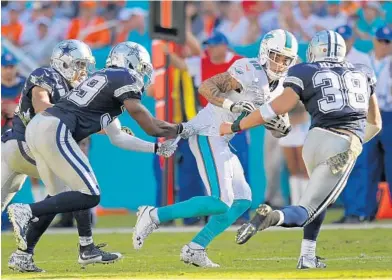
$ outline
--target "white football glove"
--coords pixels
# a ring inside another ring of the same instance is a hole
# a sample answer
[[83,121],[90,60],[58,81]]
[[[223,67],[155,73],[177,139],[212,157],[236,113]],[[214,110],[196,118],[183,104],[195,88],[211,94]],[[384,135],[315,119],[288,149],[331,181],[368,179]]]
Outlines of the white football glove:
[[180,124],[180,125],[182,128],[181,132],[179,134],[181,138],[186,139],[187,139],[193,135],[197,134],[197,132],[198,130],[188,122]]
[[291,126],[288,115],[287,113],[283,115],[279,115],[270,121],[265,124],[264,125],[266,129],[270,130],[272,135],[276,138],[280,138],[286,136],[291,130]]
[[175,142],[175,139],[169,139],[171,140],[167,140],[161,143],[157,143],[158,149],[157,147],[156,153],[158,156],[162,156],[166,158],[167,158],[171,157],[176,150],[178,146]]
[[233,103],[230,108],[230,111],[234,113],[240,113],[244,112],[248,114],[249,114],[257,109],[256,108],[255,106],[252,102],[246,101],[240,101]]

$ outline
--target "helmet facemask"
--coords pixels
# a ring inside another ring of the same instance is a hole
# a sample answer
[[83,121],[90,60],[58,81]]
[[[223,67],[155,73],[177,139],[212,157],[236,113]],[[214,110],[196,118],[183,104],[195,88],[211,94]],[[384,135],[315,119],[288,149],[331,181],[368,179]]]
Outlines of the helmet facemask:
[[264,60],[265,61],[264,66],[266,70],[268,77],[272,80],[277,80],[285,76],[286,76],[288,69],[296,63],[296,56],[287,55],[281,52],[273,50],[268,49],[265,55]]
[[151,81],[151,78],[153,71],[152,65],[149,63],[141,61],[137,66],[135,70],[143,77],[144,87],[146,88],[150,85]]
[[71,69],[72,73],[72,77],[69,81],[73,87],[77,86],[86,79],[89,75],[95,71],[95,60],[94,58],[86,59],[88,58],[84,59],[77,59],[72,61],[71,64],[69,68]]

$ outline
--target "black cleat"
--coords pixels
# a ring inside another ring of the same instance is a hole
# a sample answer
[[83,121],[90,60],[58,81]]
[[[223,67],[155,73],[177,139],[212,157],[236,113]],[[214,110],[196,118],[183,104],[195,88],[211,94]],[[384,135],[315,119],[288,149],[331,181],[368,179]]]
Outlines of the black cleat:
[[80,246],[79,244],[79,254],[78,263],[83,267],[90,264],[100,263],[103,264],[113,263],[121,259],[122,258],[122,254],[118,253],[112,253],[106,252],[100,249],[106,246],[106,244],[99,244],[97,245],[91,244],[86,246]]
[[242,244],[246,243],[249,239],[257,233],[257,231],[261,231],[266,229],[269,227],[274,226],[278,223],[280,218],[278,212],[273,212],[271,207],[265,204],[261,204],[256,210],[256,214],[249,223],[245,224],[237,231],[236,240],[236,244]]

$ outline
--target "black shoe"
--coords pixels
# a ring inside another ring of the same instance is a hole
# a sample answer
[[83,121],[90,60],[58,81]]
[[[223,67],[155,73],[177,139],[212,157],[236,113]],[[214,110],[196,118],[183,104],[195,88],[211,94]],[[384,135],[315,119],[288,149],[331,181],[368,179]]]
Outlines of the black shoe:
[[80,246],[79,244],[79,256],[78,263],[82,265],[83,266],[90,264],[100,263],[104,264],[113,263],[117,261],[122,258],[122,254],[118,253],[112,253],[106,252],[100,249],[106,246],[106,244],[99,244],[97,245],[92,244],[85,246]]
[[257,231],[261,231],[266,229],[272,226],[275,226],[279,221],[280,217],[277,212],[273,212],[271,207],[265,204],[261,204],[256,210],[256,214],[249,223],[245,224],[237,231],[236,240],[236,244],[242,244],[246,243],[249,239],[257,233]]

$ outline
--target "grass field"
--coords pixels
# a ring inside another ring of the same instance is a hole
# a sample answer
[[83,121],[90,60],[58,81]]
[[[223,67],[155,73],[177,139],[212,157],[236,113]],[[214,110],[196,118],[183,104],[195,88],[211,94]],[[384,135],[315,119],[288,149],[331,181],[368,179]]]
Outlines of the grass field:
[[[328,268],[324,270],[300,271],[295,269],[300,246],[301,232],[290,230],[263,232],[254,237],[248,244],[241,246],[234,244],[234,232],[226,232],[213,242],[208,251],[210,258],[222,266],[217,269],[200,269],[185,265],[179,261],[179,253],[182,246],[188,242],[194,234],[181,232],[177,233],[167,233],[159,232],[154,234],[146,241],[145,245],[141,251],[133,251],[131,233],[95,234],[94,238],[96,243],[107,242],[110,250],[119,251],[124,254],[124,259],[115,264],[89,266],[85,269],[81,269],[77,262],[77,233],[59,235],[49,234],[43,237],[37,248],[35,258],[36,264],[48,272],[41,274],[21,274],[10,271],[7,266],[8,257],[15,248],[15,244],[12,234],[2,234],[2,279],[145,279],[149,278],[184,279],[270,279],[295,278],[312,279],[335,278],[343,279],[366,278],[392,278],[392,229],[370,229],[346,230],[324,230],[319,237],[318,255],[325,257]],[[103,224],[120,226],[117,219],[108,218],[100,220],[100,228]]]

